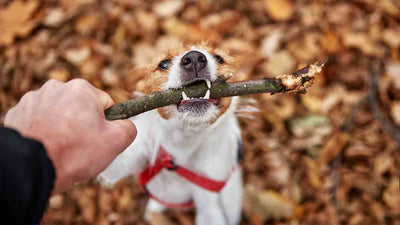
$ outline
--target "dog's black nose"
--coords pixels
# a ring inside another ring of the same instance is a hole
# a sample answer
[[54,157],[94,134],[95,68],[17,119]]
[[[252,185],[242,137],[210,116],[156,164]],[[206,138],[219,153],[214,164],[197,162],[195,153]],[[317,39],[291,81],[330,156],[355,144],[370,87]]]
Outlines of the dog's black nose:
[[206,67],[207,63],[207,59],[205,55],[197,51],[190,51],[182,57],[180,64],[183,69],[189,72],[195,72],[196,74],[201,70]]

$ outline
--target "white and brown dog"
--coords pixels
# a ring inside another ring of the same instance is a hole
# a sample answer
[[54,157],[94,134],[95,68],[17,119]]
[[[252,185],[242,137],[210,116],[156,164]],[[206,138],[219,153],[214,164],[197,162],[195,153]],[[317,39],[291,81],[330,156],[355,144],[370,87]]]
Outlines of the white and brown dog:
[[[138,130],[136,139],[108,168],[99,175],[100,180],[110,185],[131,174],[139,174],[139,181],[150,198],[146,208],[146,214],[163,211],[167,207],[184,207],[193,205],[196,210],[196,224],[210,225],[239,224],[241,215],[242,193],[242,172],[237,163],[241,156],[240,129],[234,112],[237,104],[237,97],[218,99],[211,99],[209,90],[203,98],[192,98],[182,91],[183,100],[177,105],[171,105],[147,112],[131,118]],[[175,48],[171,51],[155,66],[147,74],[139,91],[145,94],[160,90],[180,88],[191,84],[204,82],[209,86],[219,77],[226,79],[229,74],[235,73],[236,65],[233,58],[227,52],[201,44],[196,46]]]

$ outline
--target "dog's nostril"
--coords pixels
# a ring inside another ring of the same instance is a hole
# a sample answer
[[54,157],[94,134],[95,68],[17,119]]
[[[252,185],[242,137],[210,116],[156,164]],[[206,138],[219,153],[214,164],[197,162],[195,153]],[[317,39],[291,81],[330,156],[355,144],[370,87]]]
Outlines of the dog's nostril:
[[200,55],[198,59],[198,62],[205,63],[207,61],[205,56],[204,55]]
[[183,57],[181,64],[184,65],[189,65],[191,63],[191,59],[189,57],[185,57],[184,59]]

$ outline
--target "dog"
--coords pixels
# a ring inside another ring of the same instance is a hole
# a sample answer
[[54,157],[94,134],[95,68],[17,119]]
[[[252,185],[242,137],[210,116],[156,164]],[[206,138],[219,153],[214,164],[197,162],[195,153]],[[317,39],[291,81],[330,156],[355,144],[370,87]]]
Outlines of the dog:
[[[99,179],[109,186],[129,175],[138,174],[139,182],[150,197],[146,207],[145,218],[153,212],[161,212],[169,207],[194,207],[196,211],[195,223],[199,225],[211,225],[239,224],[241,219],[242,197],[242,171],[239,165],[242,156],[241,149],[241,135],[239,125],[235,113],[238,102],[238,97],[215,99],[210,98],[210,90],[201,98],[192,98],[182,91],[182,101],[176,105],[170,105],[146,112],[131,118],[137,129],[137,137],[129,147],[113,161],[111,165],[99,175]],[[236,81],[233,75],[238,68],[235,58],[226,51],[203,43],[195,46],[186,46],[182,45],[167,52],[163,58],[147,71],[146,76],[137,86],[139,92],[146,94],[156,91],[181,88],[193,84],[204,83],[210,88],[214,81],[220,78],[225,80]]]

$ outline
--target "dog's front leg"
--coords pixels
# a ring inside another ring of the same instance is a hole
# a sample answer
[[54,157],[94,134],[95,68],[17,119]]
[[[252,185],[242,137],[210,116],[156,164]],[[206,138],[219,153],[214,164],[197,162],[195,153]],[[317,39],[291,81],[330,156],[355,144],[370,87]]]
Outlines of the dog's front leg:
[[111,188],[120,180],[129,175],[134,174],[144,169],[148,161],[145,153],[145,149],[136,146],[134,146],[138,144],[134,143],[130,146],[111,163],[97,178],[103,186]]
[[199,188],[194,192],[194,201],[196,209],[196,225],[208,225],[212,224],[219,225],[228,225],[228,219],[225,214],[223,207],[223,203],[222,202],[220,193],[215,193]]

